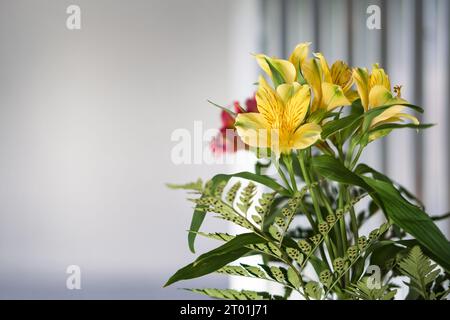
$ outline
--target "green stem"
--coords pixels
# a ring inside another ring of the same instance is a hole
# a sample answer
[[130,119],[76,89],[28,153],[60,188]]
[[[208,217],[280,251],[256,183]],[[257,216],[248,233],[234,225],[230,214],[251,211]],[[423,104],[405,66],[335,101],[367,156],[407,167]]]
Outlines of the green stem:
[[351,163],[349,169],[352,170],[354,168],[358,161],[361,155],[364,148],[364,147],[360,145],[360,146],[357,153],[355,157]]
[[[324,193],[321,188],[317,188],[320,197],[326,208],[327,208],[328,214],[333,215],[334,215],[334,212],[329,202],[327,197]],[[336,226],[336,228],[333,228],[337,240],[338,240],[337,244],[337,248],[338,249],[334,250],[334,255],[336,256],[338,252],[342,252],[342,256],[343,254],[343,247],[341,247],[342,244],[341,235],[339,231]],[[331,240],[331,245],[334,245],[332,241]]]
[[[356,214],[353,206],[351,206],[350,209],[350,216],[351,220],[350,220],[352,232],[354,237],[354,239],[356,242],[359,236],[358,233],[358,224]],[[350,193],[347,187],[346,190],[346,201],[349,202],[350,200]]]
[[290,192],[292,193],[292,189],[285,175],[280,166],[279,162],[277,160],[273,162],[281,178],[286,185]]
[[294,191],[295,192],[299,191],[298,190],[293,167],[292,156],[290,155],[284,155],[286,156],[282,156],[285,164],[288,170],[291,182],[292,187]]
[[[310,177],[306,169],[304,158],[304,154],[301,150],[298,160],[299,158],[300,167],[306,183],[310,191],[310,194],[313,202],[313,206],[319,223],[325,222],[324,221],[320,208],[315,190],[311,183]],[[325,243],[328,249],[331,259],[334,260],[334,252],[327,234],[325,237]],[[321,255],[323,260],[329,265],[326,256],[321,249]]]

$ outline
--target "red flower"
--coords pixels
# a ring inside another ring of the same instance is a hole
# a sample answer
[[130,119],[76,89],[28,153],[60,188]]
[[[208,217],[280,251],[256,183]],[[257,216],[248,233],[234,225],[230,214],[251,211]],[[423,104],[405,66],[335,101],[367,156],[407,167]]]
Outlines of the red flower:
[[[237,133],[234,126],[235,120],[235,116],[228,112],[222,109],[221,115],[221,119],[222,125],[218,134],[211,142],[211,149],[213,153],[217,154],[225,152],[235,152],[243,147],[244,145]],[[255,96],[254,96],[245,100],[245,108],[242,107],[238,101],[233,102],[235,114],[253,112],[258,112]]]

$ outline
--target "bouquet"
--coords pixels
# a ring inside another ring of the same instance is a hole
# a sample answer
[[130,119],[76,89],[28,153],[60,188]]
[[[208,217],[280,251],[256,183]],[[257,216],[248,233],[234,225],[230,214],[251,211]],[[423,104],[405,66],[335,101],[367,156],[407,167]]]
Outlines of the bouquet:
[[[217,248],[201,255],[193,262],[177,271],[167,282],[166,286],[179,281],[200,277],[212,273],[261,279],[279,284],[283,293],[211,288],[190,289],[194,292],[222,299],[288,299],[294,297],[319,300],[324,299],[388,300],[400,297],[399,285],[408,287],[406,299],[445,299],[449,293],[450,243],[433,221],[443,217],[429,217],[419,199],[389,177],[360,161],[361,156],[368,145],[398,129],[411,128],[418,130],[432,126],[420,123],[409,111],[420,113],[424,111],[401,97],[401,86],[392,87],[388,75],[377,63],[371,69],[349,67],[344,61],[336,61],[330,66],[322,54],[309,55],[309,43],[300,43],[287,60],[256,54],[255,59],[267,77],[259,76],[255,98],[248,101],[246,109],[235,103],[234,110],[223,109],[222,114],[224,126],[213,144],[215,150],[236,151],[236,146],[225,146],[239,139],[249,152],[255,152],[258,157],[254,172],[241,172],[233,174],[219,174],[204,183],[200,180],[182,185],[168,185],[173,188],[190,190],[195,196],[192,200],[195,207],[188,235],[188,246],[195,253],[194,243],[197,236],[210,238],[221,243]],[[209,214],[246,229],[244,233],[230,234],[225,232],[207,233],[200,231],[202,223]],[[251,265],[240,262],[240,257],[260,255],[262,263]],[[382,215],[384,223],[374,226],[371,222],[374,215]],[[270,167],[277,171],[276,176],[265,174]],[[369,232],[362,232],[368,225],[373,229]],[[230,131],[231,139],[226,139],[226,132]]]

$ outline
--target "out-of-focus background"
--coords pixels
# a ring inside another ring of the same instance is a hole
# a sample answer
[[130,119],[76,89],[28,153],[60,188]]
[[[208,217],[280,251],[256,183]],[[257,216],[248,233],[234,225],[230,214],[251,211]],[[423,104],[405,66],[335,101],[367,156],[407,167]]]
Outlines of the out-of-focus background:
[[[387,139],[372,144],[364,160],[387,173],[418,194],[432,215],[450,211],[449,167],[450,117],[449,105],[450,71],[450,3],[445,0],[398,0],[382,1],[342,0],[271,1],[179,0],[96,0],[0,0],[0,298],[200,298],[191,293],[162,285],[172,273],[195,258],[187,249],[186,236],[192,210],[183,193],[165,189],[165,182],[185,182],[212,176],[216,172],[230,172],[247,165],[175,165],[170,156],[176,143],[170,139],[174,130],[184,128],[194,133],[194,121],[201,121],[204,129],[219,127],[219,110],[206,103],[207,98],[224,105],[251,95],[258,70],[250,53],[259,52],[286,57],[298,42],[311,41],[313,50],[323,52],[328,60],[343,59],[353,65],[368,66],[377,61],[388,70],[393,84],[403,84],[403,96],[413,103],[424,106],[423,121],[438,124],[422,133],[398,130]],[[227,287],[228,279],[222,276],[209,276],[182,284],[177,287]],[[68,30],[66,8],[73,3],[81,8],[81,30]],[[70,264],[81,267],[81,290],[68,290],[66,269]],[[366,25],[368,5],[378,5],[381,10],[381,30],[369,30]],[[211,241],[198,241],[199,253],[212,246]],[[209,218],[204,229],[219,228],[219,223]],[[448,235],[449,225],[441,222],[440,226]]]

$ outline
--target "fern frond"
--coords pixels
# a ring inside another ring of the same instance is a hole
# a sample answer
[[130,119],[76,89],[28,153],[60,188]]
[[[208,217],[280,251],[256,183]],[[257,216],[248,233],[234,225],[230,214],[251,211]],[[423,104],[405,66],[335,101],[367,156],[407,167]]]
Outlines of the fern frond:
[[226,233],[221,233],[217,232],[215,233],[211,233],[197,232],[197,234],[208,238],[217,240],[226,241],[226,242],[231,240],[236,236]]
[[244,264],[239,265],[230,265],[223,267],[216,272],[219,273],[235,276],[241,276],[251,278],[255,278],[275,282],[287,288],[298,290],[300,285],[300,281],[297,274],[291,267],[287,269],[281,267],[275,266],[271,266],[263,265],[255,266]]
[[241,183],[242,182],[238,181],[229,189],[226,195],[226,201],[232,206],[233,206],[236,196],[236,195],[238,191],[241,187]]
[[260,227],[264,225],[264,221],[266,217],[269,213],[276,194],[275,192],[271,193],[263,193],[261,197],[258,201],[259,205],[255,206],[255,210],[257,214],[253,215],[252,218]]
[[260,292],[245,290],[240,291],[232,289],[222,289],[206,288],[204,289],[186,289],[186,290],[201,294],[206,295],[210,297],[218,299],[235,300],[269,300],[273,298],[269,293],[265,292]]
[[175,184],[167,183],[166,186],[171,189],[175,189],[190,190],[201,192],[203,191],[203,183],[202,179],[199,179],[195,182],[194,182],[183,184]]
[[319,283],[314,281],[309,281],[305,286],[305,291],[308,296],[314,299],[319,300],[321,299],[323,294],[323,290]]
[[423,254],[419,246],[415,246],[410,251],[407,257],[406,257],[399,262],[399,269],[402,274],[410,278],[410,280],[408,284],[409,288],[421,295],[424,299],[429,300],[433,297],[430,296],[430,289],[431,285],[439,275],[440,271],[436,264],[433,264],[430,259]]
[[360,300],[392,300],[395,296],[397,292],[395,289],[391,290],[388,285],[384,285],[377,288],[369,288],[368,283],[368,277],[364,277],[345,291],[350,294],[353,299]]
[[239,199],[240,201],[237,205],[237,206],[241,211],[242,213],[246,214],[248,210],[252,204],[252,200],[256,193],[256,186],[253,182],[249,182],[247,186],[242,191]]

